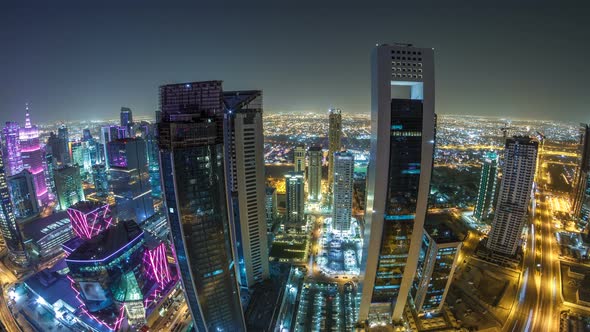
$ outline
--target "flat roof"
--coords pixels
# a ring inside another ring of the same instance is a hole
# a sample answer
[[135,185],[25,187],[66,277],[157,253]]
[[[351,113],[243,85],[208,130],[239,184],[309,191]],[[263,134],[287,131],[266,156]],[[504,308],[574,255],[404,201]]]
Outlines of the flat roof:
[[48,216],[35,219],[29,222],[25,223],[21,226],[24,237],[29,240],[37,241],[53,231],[54,231],[70,223],[66,210],[60,212],[54,213]]
[[105,260],[120,250],[128,244],[143,236],[143,232],[134,220],[125,220],[127,221],[122,221],[99,234],[93,238],[85,241],[76,249],[70,255],[67,259],[67,261],[78,260]]

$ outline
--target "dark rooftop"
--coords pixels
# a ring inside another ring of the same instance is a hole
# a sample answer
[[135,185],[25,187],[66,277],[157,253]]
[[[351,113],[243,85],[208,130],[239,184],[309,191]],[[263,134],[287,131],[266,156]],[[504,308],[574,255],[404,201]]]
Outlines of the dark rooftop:
[[134,220],[127,220],[125,221],[121,221],[117,224],[109,228],[91,239],[87,240],[74,251],[67,259],[68,261],[73,260],[99,260],[104,259],[113,254],[118,250],[122,248],[136,238],[143,234],[143,232]]
[[[31,240],[36,241],[42,238],[52,231],[62,227],[66,224],[70,224],[67,212],[63,211],[54,213],[46,217],[38,218],[26,223],[21,226],[23,234],[26,240]],[[63,225],[57,224],[58,222],[63,220]]]

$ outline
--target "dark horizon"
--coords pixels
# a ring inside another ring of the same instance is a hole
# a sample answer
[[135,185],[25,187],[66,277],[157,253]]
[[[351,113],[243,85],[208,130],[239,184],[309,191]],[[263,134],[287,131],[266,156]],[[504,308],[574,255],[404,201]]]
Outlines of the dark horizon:
[[494,3],[495,7],[472,8],[458,0],[442,4],[429,1],[409,5],[377,2],[371,7],[331,2],[320,4],[230,4],[201,6],[187,3],[163,4],[106,3],[85,5],[64,1],[60,3],[30,5],[16,4],[0,4],[0,33],[3,50],[0,54],[0,121],[24,121],[24,103],[30,102],[33,122],[116,119],[121,106],[129,106],[137,116],[152,116],[158,105],[157,87],[164,84],[215,79],[224,81],[224,89],[262,89],[264,94],[265,112],[298,111],[321,111],[333,107],[341,108],[344,113],[368,113],[370,105],[370,52],[377,43],[409,42],[417,46],[434,48],[436,56],[436,79],[437,113],[589,122],[587,108],[590,96],[585,92],[590,69],[575,60],[590,51],[586,38],[590,25],[586,20],[588,9],[580,2],[553,4],[528,1],[516,5],[506,2]]

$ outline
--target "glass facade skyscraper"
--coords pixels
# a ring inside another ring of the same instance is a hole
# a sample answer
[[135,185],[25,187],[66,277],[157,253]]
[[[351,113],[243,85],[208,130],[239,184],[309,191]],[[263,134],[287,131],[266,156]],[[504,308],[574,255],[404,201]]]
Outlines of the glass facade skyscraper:
[[7,178],[11,200],[14,208],[14,213],[17,218],[26,218],[31,217],[39,213],[39,204],[35,197],[35,187],[32,174],[28,170],[24,170],[21,172]]
[[158,125],[158,130],[163,188],[177,263],[195,328],[199,331],[245,331],[245,323],[240,301],[233,247],[232,210],[228,196],[230,189],[226,176],[230,171],[225,152],[223,91],[221,81],[208,81],[160,86],[160,103],[161,119]]
[[3,130],[2,141],[3,142],[2,149],[5,164],[6,176],[14,175],[20,173],[23,169],[23,165],[21,153],[20,136],[19,138],[20,126],[17,122],[7,122]]
[[25,248],[22,235],[18,227],[12,207],[7,180],[5,174],[3,158],[0,158],[0,231],[7,247],[10,260],[20,265],[26,265],[28,262],[27,254]]
[[417,266],[427,205],[433,160],[435,127],[434,98],[434,72],[433,49],[418,48],[403,44],[377,46],[372,55],[372,76],[371,153],[367,183],[367,201],[361,270],[362,290],[359,318],[362,323],[377,321],[385,323],[401,320]]
[[303,172],[288,172],[285,176],[286,198],[286,223],[303,225],[305,223],[304,212],[305,203],[304,190],[304,176]]
[[315,202],[320,202],[322,195],[321,191],[322,189],[321,185],[322,175],[322,166],[323,152],[321,146],[313,146],[308,149],[309,160],[308,173],[308,196],[310,201]]
[[65,210],[71,206],[85,199],[80,172],[80,168],[76,165],[72,166],[67,166],[54,170],[54,177],[56,188],[56,192],[60,209]]
[[111,188],[116,202],[116,211],[118,219],[132,219],[141,224],[154,214],[153,198],[151,194],[151,190],[145,141],[140,138],[131,138],[127,139],[119,139],[107,143],[107,147]]
[[487,220],[490,216],[493,210],[494,204],[494,200],[496,193],[496,189],[498,177],[498,154],[491,152],[485,154],[482,166],[479,188],[476,204],[473,215],[476,220],[481,221]]
[[335,153],[341,150],[342,125],[342,117],[340,109],[329,109],[329,127],[328,138],[329,142],[328,161],[328,185],[330,193],[333,182],[334,168],[333,158],[334,154]]

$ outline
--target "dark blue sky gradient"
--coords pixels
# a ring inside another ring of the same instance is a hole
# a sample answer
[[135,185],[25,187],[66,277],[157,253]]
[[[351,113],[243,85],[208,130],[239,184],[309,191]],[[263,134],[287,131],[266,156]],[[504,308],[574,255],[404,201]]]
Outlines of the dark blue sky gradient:
[[434,47],[436,51],[437,112],[444,114],[468,114],[582,121],[590,121],[589,66],[587,62],[589,52],[590,10],[583,2],[556,1],[554,5],[526,1],[495,1],[493,6],[475,7],[471,1],[403,1],[401,6],[394,1],[358,1],[348,4],[342,1],[308,2],[271,1],[234,3],[226,1],[210,6],[171,1],[126,1],[124,5],[109,1],[90,6],[66,1],[17,2],[0,4],[0,121],[21,120],[24,102],[32,102],[33,121],[116,118],[121,105],[130,106],[136,114],[151,115],[157,108],[157,87],[165,83],[218,79],[223,80],[225,89],[264,89],[265,111],[323,111],[332,106],[341,107],[344,112],[369,112],[369,54],[375,43],[410,42],[418,46]]

